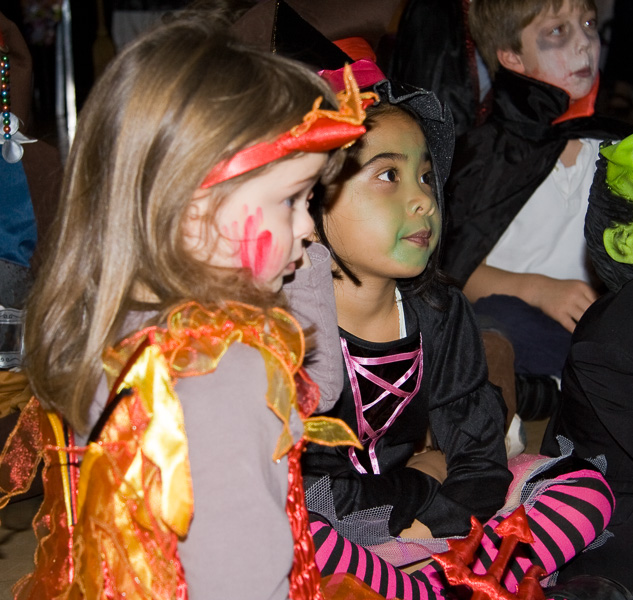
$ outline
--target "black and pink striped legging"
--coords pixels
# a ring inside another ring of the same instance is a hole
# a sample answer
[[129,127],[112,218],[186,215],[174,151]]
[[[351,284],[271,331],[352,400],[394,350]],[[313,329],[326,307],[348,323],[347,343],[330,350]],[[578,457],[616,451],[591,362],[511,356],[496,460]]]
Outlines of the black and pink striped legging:
[[[601,472],[588,466],[564,473],[549,474],[552,484],[532,499],[526,508],[529,522],[535,541],[531,546],[521,545],[510,564],[503,583],[512,593],[530,565],[538,564],[551,574],[590,544],[607,526],[616,502]],[[422,569],[410,575],[398,569],[364,548],[350,542],[339,534],[320,516],[311,514],[311,531],[315,542],[317,565],[323,576],[343,572],[351,572],[386,598],[397,598],[401,600],[431,600],[445,598],[446,584],[440,567],[433,561]],[[484,573],[496,556],[500,540],[494,532],[495,528],[510,512],[502,512],[485,523],[483,538],[477,561],[473,568],[476,573]]]

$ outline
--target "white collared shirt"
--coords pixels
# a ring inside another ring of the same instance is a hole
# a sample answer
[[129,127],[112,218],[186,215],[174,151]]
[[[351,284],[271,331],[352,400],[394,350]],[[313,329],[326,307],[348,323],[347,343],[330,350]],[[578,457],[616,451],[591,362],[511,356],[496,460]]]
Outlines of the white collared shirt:
[[487,257],[486,265],[517,273],[538,273],[558,279],[579,279],[589,283],[591,278],[584,233],[584,223],[590,189],[595,171],[600,142],[592,139],[581,139],[582,147],[573,166],[565,167],[559,158],[554,168],[515,217]]

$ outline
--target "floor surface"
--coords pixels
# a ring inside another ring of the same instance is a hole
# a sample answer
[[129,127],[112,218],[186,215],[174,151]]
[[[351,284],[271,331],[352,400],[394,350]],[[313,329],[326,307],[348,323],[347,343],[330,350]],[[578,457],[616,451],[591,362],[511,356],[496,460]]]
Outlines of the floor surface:
[[0,600],[12,600],[11,587],[18,579],[27,574],[32,570],[35,547],[35,539],[31,523],[41,502],[41,496],[10,504],[0,512]]

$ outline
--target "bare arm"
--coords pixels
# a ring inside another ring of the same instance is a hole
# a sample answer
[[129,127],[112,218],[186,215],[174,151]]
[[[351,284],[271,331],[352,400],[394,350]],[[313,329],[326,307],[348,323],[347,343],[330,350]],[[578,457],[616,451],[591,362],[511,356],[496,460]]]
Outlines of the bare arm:
[[471,275],[464,288],[464,293],[471,302],[493,294],[510,295],[518,297],[527,303],[540,309],[546,314],[558,322],[569,331],[573,332],[577,322],[582,316],[587,308],[596,300],[598,296],[594,289],[585,282],[578,280],[559,280],[541,274],[523,273],[515,273],[489,266],[483,262]]

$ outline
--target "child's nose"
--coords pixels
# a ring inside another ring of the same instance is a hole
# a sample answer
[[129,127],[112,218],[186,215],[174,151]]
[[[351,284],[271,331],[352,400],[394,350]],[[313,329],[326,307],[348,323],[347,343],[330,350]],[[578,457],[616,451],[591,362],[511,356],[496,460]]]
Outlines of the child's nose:
[[589,49],[593,42],[593,37],[591,33],[587,31],[583,28],[581,28],[576,37],[578,49],[581,51],[585,51]]
[[295,218],[294,229],[294,237],[297,239],[306,239],[313,233],[315,224],[307,209],[308,208],[302,208]]
[[422,190],[418,190],[410,199],[408,203],[408,211],[411,216],[415,215],[416,213],[426,215],[432,215],[434,212],[436,204],[433,196],[428,194]]

